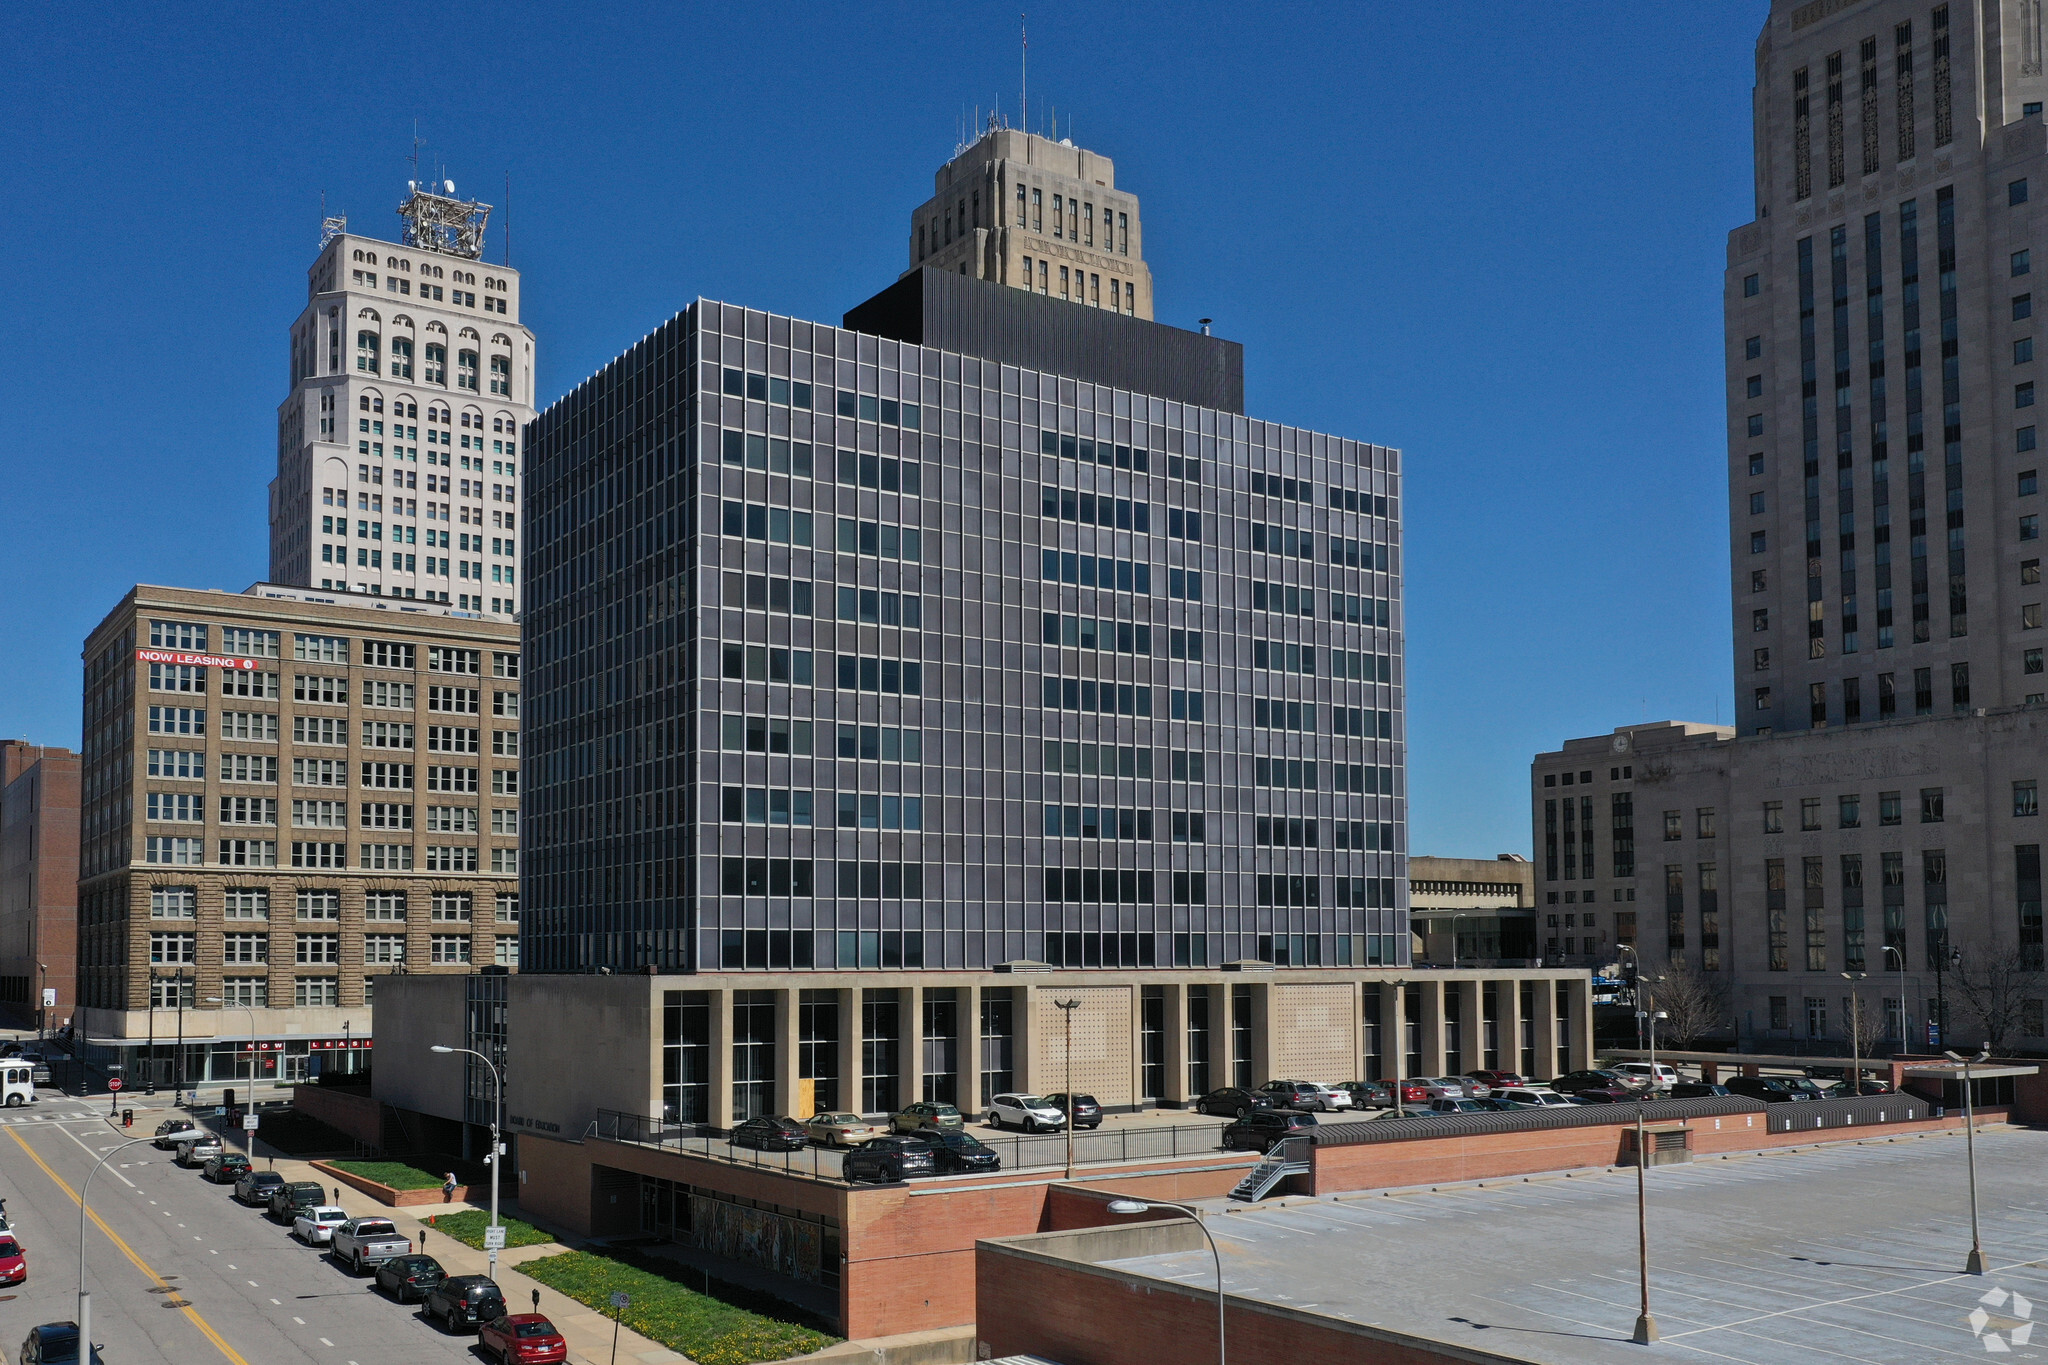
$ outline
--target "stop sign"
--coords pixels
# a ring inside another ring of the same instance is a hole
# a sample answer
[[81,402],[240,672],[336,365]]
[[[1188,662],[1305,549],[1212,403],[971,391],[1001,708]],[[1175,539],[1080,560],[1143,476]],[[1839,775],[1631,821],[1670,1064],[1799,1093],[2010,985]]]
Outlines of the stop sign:
[[121,1090],[123,1083],[119,1077],[109,1078],[107,1083],[107,1087],[110,1092],[117,1092]]

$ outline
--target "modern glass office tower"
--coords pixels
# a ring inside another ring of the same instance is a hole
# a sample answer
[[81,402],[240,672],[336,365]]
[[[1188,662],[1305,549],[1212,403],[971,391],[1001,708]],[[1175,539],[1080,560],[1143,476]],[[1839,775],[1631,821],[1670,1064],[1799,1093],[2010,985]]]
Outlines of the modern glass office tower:
[[[540,415],[532,428],[528,490],[525,971],[987,970],[1014,964],[1086,969],[1393,966],[1407,963],[1399,452],[1235,412],[1242,356],[1229,342],[928,270],[898,284],[924,293],[864,315],[892,318],[889,337],[699,299]],[[1015,363],[1025,353],[1076,357],[1065,374]],[[1153,391],[1090,382],[1108,371]]]

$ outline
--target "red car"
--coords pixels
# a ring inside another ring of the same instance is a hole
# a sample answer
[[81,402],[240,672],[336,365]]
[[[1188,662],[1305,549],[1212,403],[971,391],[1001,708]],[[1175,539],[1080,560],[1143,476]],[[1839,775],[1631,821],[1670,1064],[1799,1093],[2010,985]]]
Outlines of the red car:
[[1492,1090],[1524,1087],[1525,1081],[1518,1073],[1507,1071],[1482,1069],[1464,1073],[1467,1079],[1478,1081]]
[[531,1314],[500,1316],[479,1329],[479,1343],[486,1355],[504,1365],[559,1365],[567,1359],[566,1340],[545,1316]]
[[25,1253],[19,1243],[10,1235],[0,1233],[0,1286],[24,1283],[27,1276],[27,1263]]

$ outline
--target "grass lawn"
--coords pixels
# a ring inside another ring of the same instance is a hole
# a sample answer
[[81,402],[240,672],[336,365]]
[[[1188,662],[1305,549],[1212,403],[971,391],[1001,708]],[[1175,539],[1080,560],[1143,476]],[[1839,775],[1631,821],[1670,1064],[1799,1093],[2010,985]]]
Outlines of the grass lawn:
[[336,1169],[402,1191],[440,1188],[444,1177],[401,1162],[384,1161],[335,1160],[329,1163]]
[[[489,1223],[488,1211],[472,1209],[434,1215],[431,1208],[412,1210],[421,1218],[433,1217],[432,1230],[446,1235],[475,1249],[483,1249],[484,1231]],[[506,1228],[506,1244],[508,1248],[546,1244],[554,1240],[551,1235],[527,1223],[501,1215],[499,1222]],[[441,1182],[437,1177],[432,1183],[437,1187]]]
[[669,1276],[678,1275],[697,1281],[697,1271],[649,1257],[606,1256],[572,1250],[522,1264],[520,1272],[610,1316],[610,1294],[621,1290],[630,1296],[630,1306],[619,1315],[623,1324],[702,1365],[755,1365],[813,1352],[835,1344],[839,1339],[799,1322],[800,1311],[714,1279],[719,1297],[702,1293]]

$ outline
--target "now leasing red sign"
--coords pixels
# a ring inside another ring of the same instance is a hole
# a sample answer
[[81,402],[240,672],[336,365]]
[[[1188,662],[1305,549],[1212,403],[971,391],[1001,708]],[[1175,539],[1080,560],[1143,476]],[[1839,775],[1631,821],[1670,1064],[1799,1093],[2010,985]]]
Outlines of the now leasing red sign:
[[259,660],[155,649],[137,649],[137,657],[139,661],[150,663],[210,667],[254,672],[259,666]]

